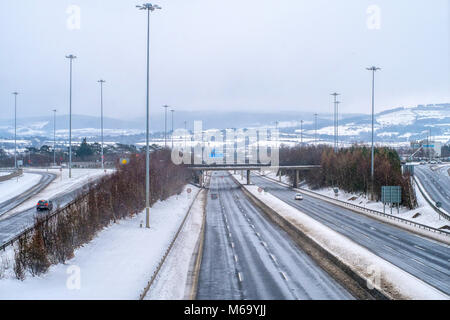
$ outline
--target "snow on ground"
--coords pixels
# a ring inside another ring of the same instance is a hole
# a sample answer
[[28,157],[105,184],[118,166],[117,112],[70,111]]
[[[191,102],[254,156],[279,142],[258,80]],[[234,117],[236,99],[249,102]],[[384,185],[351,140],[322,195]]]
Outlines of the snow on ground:
[[[448,221],[442,218],[439,218],[439,216],[423,197],[423,196],[416,186],[415,187],[419,207],[412,210],[405,207],[400,207],[399,213],[397,213],[397,208],[392,208],[392,214],[395,216],[435,228],[439,228],[448,225]],[[338,196],[336,198],[332,188],[327,188],[316,190],[312,190],[307,187],[305,188],[309,190],[329,197],[376,211],[383,212],[383,204],[380,202],[371,201],[365,194],[355,194],[349,193],[339,190]],[[389,206],[386,206],[385,213],[391,214]],[[415,218],[412,217],[419,214],[419,216]]]
[[[189,299],[189,292],[186,292],[186,288],[191,288],[188,284],[189,280],[188,277],[189,269],[192,265],[192,259],[202,227],[204,206],[206,199],[200,194],[198,199],[194,204],[182,230],[158,274],[153,284],[146,295],[145,300],[180,300]],[[205,190],[200,192],[206,192]]]
[[[75,251],[75,257],[64,264],[59,264],[51,267],[48,273],[39,277],[32,277],[28,275],[24,281],[15,279],[11,269],[4,270],[3,279],[0,272],[0,300],[15,299],[138,299],[171,242],[198,190],[195,186],[189,186],[193,191],[189,196],[185,189],[180,195],[171,197],[165,201],[155,203],[150,210],[150,229],[140,228],[140,224],[145,222],[145,210],[131,218],[120,220],[101,231],[91,242]],[[8,249],[10,265],[12,260],[12,250]]]
[[[50,199],[56,196],[70,192],[100,177],[106,173],[101,169],[76,169],[72,169],[72,179],[68,177],[69,173],[68,169],[63,169],[62,172],[58,169],[32,169],[32,171],[50,172],[56,174],[57,176],[47,187],[38,194],[32,197],[14,209],[2,216],[3,219],[13,214],[27,209],[33,207],[38,200],[43,199]],[[107,169],[106,174],[112,173],[114,169]],[[20,191],[19,194],[28,188],[20,187]],[[33,176],[38,177],[38,182],[41,176],[33,173]],[[24,173],[24,175],[31,175],[30,173]]]
[[[392,210],[392,214],[398,217],[435,228],[440,228],[449,224],[448,221],[440,217],[429,204],[415,185],[415,189],[419,207],[411,210],[405,207],[400,207],[400,213],[397,213],[395,206]],[[349,193],[339,190],[338,197],[336,197],[332,188],[327,188],[316,190],[311,190],[308,186],[304,186],[304,188],[310,191],[318,193],[329,197],[335,199],[349,203],[380,212],[383,212],[383,204],[380,202],[375,202],[370,200],[363,194],[355,194]],[[274,172],[270,172],[265,176],[279,181],[279,179]],[[289,178],[283,175],[281,180],[283,183],[290,184]],[[390,214],[390,210],[389,206],[386,206],[385,213]],[[420,215],[414,219],[413,217],[418,214]]]
[[21,176],[6,180],[7,181],[0,182],[0,203],[1,203],[19,195],[28,189],[39,183],[40,179],[41,179],[41,175],[37,174],[28,173],[24,173]]
[[373,274],[374,270],[381,275],[380,279],[376,279],[371,285],[382,289],[395,298],[406,299],[449,299],[449,297],[438,290],[432,287],[415,277],[374,254],[351,240],[328,227],[315,220],[299,210],[289,205],[267,192],[259,193],[257,186],[251,186],[243,185],[250,193],[305,233],[310,238],[350,267],[357,273],[366,279],[373,279]]

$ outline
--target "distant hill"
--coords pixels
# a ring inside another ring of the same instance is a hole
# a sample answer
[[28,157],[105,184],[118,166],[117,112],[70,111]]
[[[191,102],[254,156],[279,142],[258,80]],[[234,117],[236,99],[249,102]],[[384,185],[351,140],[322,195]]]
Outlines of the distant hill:
[[[426,138],[430,130],[434,139],[446,143],[450,143],[450,103],[443,104],[419,105],[415,107],[399,107],[384,111],[377,114],[375,124],[376,142],[393,143],[406,143],[413,140]],[[174,128],[184,128],[184,121],[187,121],[187,128],[192,130],[194,120],[202,120],[204,129],[246,128],[267,126],[274,127],[277,120],[280,130],[287,136],[298,137],[300,133],[300,120],[304,120],[303,131],[305,141],[311,141],[314,136],[314,117],[313,112],[287,112],[279,111],[267,113],[243,112],[225,112],[215,111],[189,112],[175,111],[174,116]],[[126,143],[142,142],[144,138],[145,118],[130,121],[110,118],[104,118],[104,135],[111,141]],[[366,114],[341,114],[339,122],[339,129],[340,141],[350,143],[355,142],[370,141],[371,127],[371,116]],[[53,116],[18,118],[18,137],[35,145],[41,144],[48,140],[53,138]],[[73,115],[72,120],[72,131],[74,140],[87,137],[95,141],[100,134],[100,117]],[[317,137],[323,141],[333,141],[333,114],[318,114]],[[11,143],[5,140],[13,138],[14,129],[12,120],[0,120],[0,147],[6,143]],[[164,129],[164,113],[151,114],[150,125],[153,134],[160,137]],[[67,137],[69,120],[68,115],[61,115],[56,118],[57,139],[63,139]],[[171,120],[169,112],[167,122],[168,130],[171,130]]]

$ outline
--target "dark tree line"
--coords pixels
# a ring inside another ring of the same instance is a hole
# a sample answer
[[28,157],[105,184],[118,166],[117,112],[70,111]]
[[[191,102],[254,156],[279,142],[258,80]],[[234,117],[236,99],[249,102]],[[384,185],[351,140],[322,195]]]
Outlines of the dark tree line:
[[[15,249],[15,262],[14,268],[17,279],[24,279],[27,270],[33,275],[39,275],[45,273],[52,264],[64,263],[73,256],[75,249],[92,240],[99,231],[120,219],[133,216],[145,208],[145,153],[131,155],[129,163],[125,165],[117,164],[117,171],[100,179],[88,185],[84,193],[71,205],[58,214],[50,217],[40,216],[36,218],[34,230],[28,234],[21,236]],[[152,205],[159,200],[163,200],[175,194],[179,194],[189,178],[190,173],[185,167],[174,165],[171,161],[169,150],[160,150],[151,153],[150,180],[150,201]]]
[[[367,147],[355,145],[349,148],[341,149],[336,152],[329,146],[322,145],[320,146],[287,148],[283,147],[280,151],[280,163],[285,164],[314,164],[321,165],[321,169],[300,172],[300,178],[306,181],[310,187],[317,189],[327,187],[337,187],[347,192],[356,193],[360,192],[368,195],[371,189],[371,149]],[[402,174],[401,161],[397,152],[393,149],[385,147],[376,147],[374,151],[374,193],[376,200],[381,200],[381,187],[386,185],[402,187],[402,205],[406,206],[412,209],[417,205],[414,191],[409,174]],[[291,177],[293,180],[293,173],[288,173]]]

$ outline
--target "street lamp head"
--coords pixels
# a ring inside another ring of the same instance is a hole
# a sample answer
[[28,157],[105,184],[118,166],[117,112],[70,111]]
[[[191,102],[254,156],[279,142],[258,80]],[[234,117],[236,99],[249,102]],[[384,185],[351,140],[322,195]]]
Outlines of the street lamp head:
[[76,59],[77,57],[75,55],[71,54],[69,55],[67,55],[66,58],[71,59]]
[[136,7],[140,10],[146,10],[153,11],[157,9],[162,9],[159,5],[148,3],[146,3],[142,5],[136,5]]
[[372,71],[377,71],[382,69],[374,66],[373,66],[369,68],[366,68],[367,70]]
[[334,92],[336,93],[329,94],[336,97],[337,96],[341,94]]
[[96,82],[102,83],[105,83],[106,81],[101,79]]
[[13,92],[12,94],[16,96],[20,93],[17,92]]

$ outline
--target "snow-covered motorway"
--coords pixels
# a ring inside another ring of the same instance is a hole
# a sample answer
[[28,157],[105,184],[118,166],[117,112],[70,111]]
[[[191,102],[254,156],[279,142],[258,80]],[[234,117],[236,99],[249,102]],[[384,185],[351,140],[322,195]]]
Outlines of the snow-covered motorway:
[[450,253],[449,246],[435,241],[429,240],[394,226],[383,223],[363,215],[358,214],[352,211],[309,196],[304,194],[302,202],[293,198],[297,192],[274,182],[252,174],[251,178],[253,183],[264,188],[273,195],[336,231],[346,236],[386,260],[442,291],[450,295]]
[[422,184],[431,198],[436,202],[438,201],[442,203],[442,208],[448,212],[450,212],[450,176],[448,172],[450,165],[437,168],[433,171],[430,166],[426,165],[427,166],[415,166],[415,174]]
[[[75,198],[77,194],[81,191],[84,185],[104,174],[103,170],[87,169],[73,169],[72,172],[73,177],[69,180],[68,175],[68,169],[61,172],[57,170],[33,170],[33,174],[37,173],[52,176],[52,180],[31,197],[27,197],[27,200],[16,207],[5,212],[0,217],[0,245],[13,238],[25,229],[33,224],[36,213],[35,204],[39,199],[52,200],[55,208],[64,206]],[[57,178],[53,179],[55,175]]]
[[287,233],[267,219],[264,214],[251,203],[238,186],[227,173],[216,173],[212,174],[206,210],[206,218],[205,241],[198,285],[197,299],[215,300],[220,299],[347,299],[353,298],[347,291],[324,271],[305,253],[297,246]]
[[[34,171],[30,171],[25,174],[28,175],[37,175],[41,176],[40,180],[35,184],[24,191],[23,188],[21,193],[10,198],[0,203],[0,216],[9,211],[13,209],[31,197],[37,194],[46,187],[55,179],[56,175],[52,173]],[[8,181],[9,185],[12,181]],[[12,183],[16,183],[13,180]],[[20,186],[23,184],[19,184],[19,188]]]

